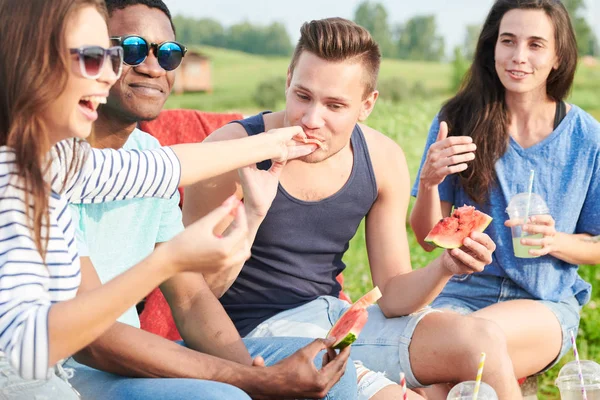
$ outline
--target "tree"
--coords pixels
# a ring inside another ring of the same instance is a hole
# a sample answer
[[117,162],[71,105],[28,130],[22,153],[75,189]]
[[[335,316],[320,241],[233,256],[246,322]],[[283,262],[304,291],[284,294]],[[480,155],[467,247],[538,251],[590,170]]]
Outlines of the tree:
[[396,53],[391,30],[388,21],[388,14],[384,6],[380,3],[371,3],[369,0],[361,2],[355,12],[354,21],[369,31],[374,39],[379,45],[382,55],[386,57],[394,57]]
[[410,19],[400,28],[400,36],[398,42],[398,54],[401,59],[432,61],[442,61],[445,51],[444,47],[445,45],[443,37],[437,35],[436,28],[435,16],[431,15],[429,16],[416,16]]
[[578,53],[580,56],[589,55],[600,55],[598,52],[599,42],[585,18],[580,15],[580,11],[585,10],[586,6],[584,0],[562,0],[565,7],[569,12],[572,24],[576,34],[578,47]]
[[175,16],[173,20],[177,33],[177,40],[187,45],[208,45],[218,47],[224,47],[226,42],[225,36],[226,36],[224,27],[216,20],[209,18],[205,18],[198,20],[192,18],[188,18],[180,16]]
[[284,26],[279,23],[274,23],[267,27],[256,26],[248,22],[243,22],[232,26],[228,31],[227,40],[227,48],[229,48],[255,54],[274,55],[288,55],[292,52],[291,40]]

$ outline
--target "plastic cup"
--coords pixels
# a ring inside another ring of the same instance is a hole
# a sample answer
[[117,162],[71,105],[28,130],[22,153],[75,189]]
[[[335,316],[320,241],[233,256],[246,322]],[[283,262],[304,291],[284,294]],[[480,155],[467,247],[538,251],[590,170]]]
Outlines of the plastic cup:
[[[562,367],[556,380],[555,384],[559,389],[562,400],[579,400],[583,399],[581,384],[579,373],[576,361],[571,361]],[[584,360],[580,360],[585,390],[588,400],[600,400],[600,365],[594,361]]]
[[[450,391],[447,397],[447,400],[472,400],[473,396],[473,391],[475,387],[475,381],[466,381],[458,384],[453,387]],[[476,400],[498,400],[497,395],[493,388],[484,382],[481,381],[478,395]]]
[[[518,225],[511,228],[514,253],[516,257],[523,258],[532,258],[537,257],[529,254],[529,249],[541,249],[541,246],[526,246],[521,244],[520,240],[523,238],[531,238],[540,239],[544,236],[540,234],[529,235],[522,231],[522,225]],[[527,211],[527,202],[529,193],[519,193],[511,199],[506,210],[510,219],[519,219],[524,222]],[[528,216],[542,215],[551,213],[544,200],[538,194],[532,193],[531,196]]]

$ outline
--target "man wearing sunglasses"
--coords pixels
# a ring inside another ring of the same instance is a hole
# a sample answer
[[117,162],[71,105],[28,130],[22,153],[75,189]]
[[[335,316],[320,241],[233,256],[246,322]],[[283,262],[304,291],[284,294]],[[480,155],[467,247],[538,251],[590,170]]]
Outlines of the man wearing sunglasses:
[[[185,347],[139,329],[139,320],[135,308],[131,308],[98,340],[76,355],[67,365],[76,370],[71,382],[86,399],[248,399],[244,391],[262,398],[301,397],[322,398],[344,372],[344,357],[329,353],[328,362],[320,371],[313,365],[313,359],[328,342],[299,339],[267,339],[243,341],[205,281],[196,288],[203,313],[188,319],[198,332]],[[89,140],[92,146],[102,148],[148,149],[158,147],[157,140],[136,128],[138,121],[156,119],[168,97],[174,82],[174,74],[186,52],[185,46],[176,42],[170,12],[161,0],[106,0],[109,13],[108,27],[114,45],[122,47],[123,65],[115,66],[122,74],[111,90],[107,102],[98,109],[99,116]],[[78,229],[81,263],[93,263],[103,283],[121,273],[151,252],[155,245],[168,240],[182,230],[181,212],[178,206],[179,196],[169,200],[146,199],[102,204],[72,206],[73,219]],[[93,75],[98,63],[122,59],[119,51],[111,50],[111,54],[87,48],[76,49],[86,74]],[[330,399],[353,399],[356,394],[356,376],[353,368],[348,368],[341,381],[329,393]],[[273,383],[257,388],[257,373]],[[264,368],[263,363],[276,365],[272,368]]]

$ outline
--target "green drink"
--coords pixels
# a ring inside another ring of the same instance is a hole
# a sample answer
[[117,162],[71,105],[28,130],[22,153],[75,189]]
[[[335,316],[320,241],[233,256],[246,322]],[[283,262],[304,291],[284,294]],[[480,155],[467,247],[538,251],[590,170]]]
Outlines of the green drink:
[[534,235],[526,235],[522,237],[513,237],[512,242],[513,240],[513,247],[515,256],[521,258],[535,258],[536,256],[529,254],[529,249],[542,249],[542,246],[528,246],[524,245],[520,242],[522,238],[531,239],[539,239],[543,238],[543,234],[536,234]]
[[[537,215],[543,215],[551,213],[549,209],[542,197],[535,193],[519,193],[511,199],[506,210],[510,219],[516,221],[517,225],[511,227],[512,238],[514,255],[519,258],[533,258],[538,257],[529,254],[529,249],[541,249],[543,246],[526,246],[520,243],[521,238],[541,239],[544,235],[540,234],[529,235],[521,229],[526,217],[531,225],[530,217]],[[529,205],[529,210],[526,209]]]

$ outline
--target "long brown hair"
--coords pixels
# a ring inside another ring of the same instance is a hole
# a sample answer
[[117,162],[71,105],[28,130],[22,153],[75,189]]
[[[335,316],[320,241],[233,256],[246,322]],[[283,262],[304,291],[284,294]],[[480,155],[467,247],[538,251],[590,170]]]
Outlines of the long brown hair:
[[366,97],[375,90],[381,59],[381,54],[377,43],[366,29],[352,21],[341,18],[328,18],[304,23],[300,30],[301,36],[295,48],[289,68],[292,75],[301,53],[307,51],[325,60],[336,62],[354,59],[362,63],[367,73],[364,96]]
[[18,185],[24,188],[26,196],[25,201],[29,223],[37,249],[44,260],[47,248],[47,232],[42,236],[43,227],[49,227],[49,213],[48,206],[50,190],[47,174],[49,165],[48,158],[50,143],[47,127],[42,114],[49,106],[65,89],[69,76],[70,60],[65,38],[67,23],[76,11],[86,6],[93,6],[106,18],[106,12],[103,0],[0,0],[0,37],[3,41],[0,50],[0,146],[7,146],[14,151]]
[[473,62],[457,95],[444,104],[440,114],[440,121],[447,121],[449,128],[449,134],[455,136],[471,136],[477,147],[476,157],[468,169],[460,173],[460,183],[471,198],[479,203],[486,202],[491,186],[496,184],[496,176],[494,170],[495,163],[506,151],[509,139],[508,126],[510,121],[507,107],[505,103],[505,90],[495,70],[495,47],[498,39],[500,23],[505,13],[513,9],[543,10],[551,20],[555,28],[556,51],[560,65],[550,73],[546,83],[548,96],[556,101],[562,101],[570,91],[573,81],[577,63],[577,48],[575,36],[567,10],[559,0],[497,0],[488,15],[478,40]]

